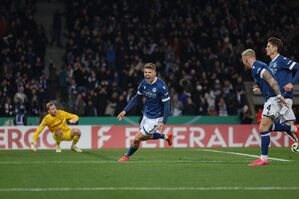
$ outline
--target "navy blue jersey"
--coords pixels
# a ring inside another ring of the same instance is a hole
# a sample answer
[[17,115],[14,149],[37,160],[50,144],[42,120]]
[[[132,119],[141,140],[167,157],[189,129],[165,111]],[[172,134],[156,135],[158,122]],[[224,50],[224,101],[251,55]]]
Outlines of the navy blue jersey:
[[253,63],[252,72],[252,76],[259,87],[263,96],[266,102],[270,97],[276,96],[275,92],[273,90],[269,85],[267,81],[262,78],[264,72],[267,71],[274,77],[274,75],[267,65],[263,62],[257,60]]
[[289,92],[287,92],[283,89],[285,85],[289,83],[294,83],[292,82],[293,76],[293,70],[298,68],[298,64],[295,62],[281,55],[278,55],[277,57],[272,60],[269,64],[269,67],[272,71],[280,87],[281,92],[284,97],[287,98],[292,98],[293,94],[293,90]]
[[137,95],[142,95],[145,97],[144,114],[147,118],[154,119],[154,118],[163,117],[164,105],[163,103],[170,100],[169,92],[167,87],[164,81],[158,78],[156,78],[156,80],[151,84],[150,84],[144,79],[140,84],[139,83]]

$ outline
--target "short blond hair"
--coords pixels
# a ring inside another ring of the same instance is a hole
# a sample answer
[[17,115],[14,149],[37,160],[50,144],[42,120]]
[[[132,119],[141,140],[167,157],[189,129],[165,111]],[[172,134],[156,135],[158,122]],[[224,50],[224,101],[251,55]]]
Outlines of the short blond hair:
[[144,69],[149,69],[156,70],[156,65],[153,63],[147,63],[144,65]]
[[46,110],[49,110],[49,107],[55,105],[54,103],[50,102],[49,101],[46,105]]
[[252,49],[246,49],[246,50],[242,52],[242,56],[246,56],[253,57],[255,58],[256,56],[255,51]]

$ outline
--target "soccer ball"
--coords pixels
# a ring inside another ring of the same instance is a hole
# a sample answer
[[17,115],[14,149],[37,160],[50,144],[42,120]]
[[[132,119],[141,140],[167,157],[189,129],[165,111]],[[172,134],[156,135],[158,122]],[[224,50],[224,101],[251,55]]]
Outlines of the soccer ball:
[[299,147],[298,143],[293,143],[291,147],[291,150],[294,152],[299,152]]

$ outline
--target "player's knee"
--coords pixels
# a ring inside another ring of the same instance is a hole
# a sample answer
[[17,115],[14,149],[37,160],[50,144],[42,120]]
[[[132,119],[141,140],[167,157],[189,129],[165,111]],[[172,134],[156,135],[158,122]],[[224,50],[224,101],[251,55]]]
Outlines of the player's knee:
[[266,125],[260,125],[259,130],[259,132],[262,132],[269,131],[269,127]]
[[76,135],[80,137],[81,136],[81,132],[80,129],[73,129],[72,133],[74,137]]
[[55,133],[55,136],[62,136],[63,132],[60,130],[56,130],[58,131],[55,131],[54,135]]

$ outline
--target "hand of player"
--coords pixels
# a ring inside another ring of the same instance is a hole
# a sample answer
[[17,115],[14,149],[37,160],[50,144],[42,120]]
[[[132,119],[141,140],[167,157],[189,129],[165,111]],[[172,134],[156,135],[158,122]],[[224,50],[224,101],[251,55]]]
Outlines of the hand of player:
[[163,133],[165,126],[166,125],[162,123],[159,127],[159,132],[162,133]]
[[283,96],[279,96],[280,101],[288,108],[289,107],[288,104]]
[[37,150],[35,146],[35,144],[36,143],[32,142],[30,144],[30,150],[35,152]]
[[291,83],[289,83],[285,85],[284,88],[285,91],[290,92],[293,88],[293,84]]
[[126,113],[127,112],[123,111],[120,113],[119,114],[117,117],[117,119],[121,121],[124,117],[126,114]]
[[254,92],[252,93],[260,93],[261,92],[259,87],[258,86],[254,86],[252,91]]
[[74,118],[72,119],[71,119],[68,121],[72,124],[76,124],[77,120]]

